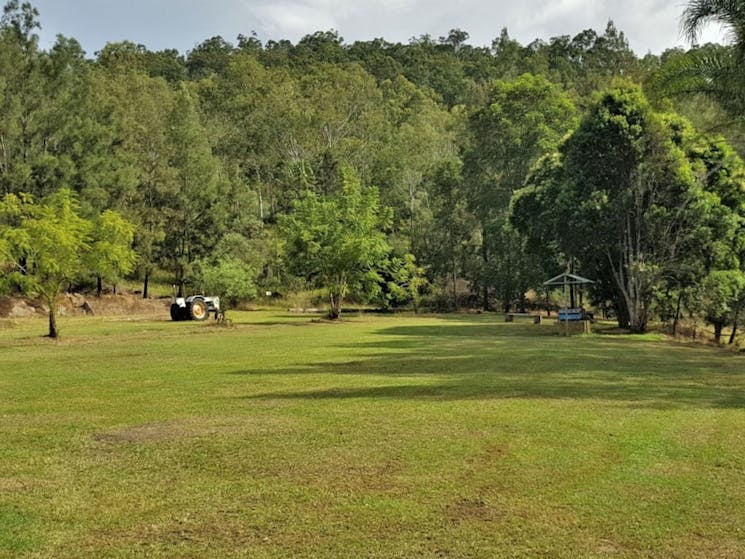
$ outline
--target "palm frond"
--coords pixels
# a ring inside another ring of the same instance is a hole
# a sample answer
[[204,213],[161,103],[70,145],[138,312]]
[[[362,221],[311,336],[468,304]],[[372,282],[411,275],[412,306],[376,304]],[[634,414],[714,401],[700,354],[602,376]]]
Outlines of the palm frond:
[[690,0],[683,14],[681,23],[682,29],[690,41],[695,42],[705,25],[712,23],[720,24],[731,33],[734,45],[742,42],[745,38],[742,33],[745,28],[745,3],[741,0]]
[[655,95],[661,97],[671,97],[694,94],[705,94],[715,99],[732,114],[745,114],[745,74],[738,63],[738,57],[733,48],[726,48],[693,50],[669,61],[656,73],[647,85],[648,89]]

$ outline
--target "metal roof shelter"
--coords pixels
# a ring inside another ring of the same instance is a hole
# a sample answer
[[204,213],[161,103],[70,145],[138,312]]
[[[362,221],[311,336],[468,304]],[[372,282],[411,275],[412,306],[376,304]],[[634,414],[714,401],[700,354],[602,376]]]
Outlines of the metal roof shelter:
[[582,277],[575,274],[567,273],[563,273],[543,283],[544,286],[560,286],[579,285],[592,284],[594,281]]
[[[565,327],[565,335],[569,335],[569,327],[568,325],[570,312],[568,308],[567,299],[567,289],[571,286],[586,285],[596,283],[593,281],[575,274],[566,272],[544,282],[543,285],[547,287],[563,287],[563,293],[564,307],[563,311]],[[559,321],[562,322],[562,313],[560,310],[559,317]]]

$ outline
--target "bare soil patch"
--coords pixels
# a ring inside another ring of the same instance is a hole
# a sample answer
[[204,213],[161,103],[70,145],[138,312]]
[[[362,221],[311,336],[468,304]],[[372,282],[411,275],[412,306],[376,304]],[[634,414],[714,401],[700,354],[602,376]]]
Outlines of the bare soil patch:
[[[129,294],[105,294],[99,297],[75,293],[67,293],[60,298],[59,307],[59,316],[82,316],[86,315],[109,316],[144,315],[167,315],[168,306],[170,301],[168,298],[144,299],[137,295]],[[26,298],[2,296],[0,300],[0,318],[27,318],[47,315],[48,308],[39,301]]]

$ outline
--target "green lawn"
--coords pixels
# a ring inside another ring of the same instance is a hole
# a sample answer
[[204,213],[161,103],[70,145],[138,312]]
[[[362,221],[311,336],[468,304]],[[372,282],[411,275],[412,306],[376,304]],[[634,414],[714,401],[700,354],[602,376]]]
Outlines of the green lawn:
[[235,327],[113,318],[62,319],[62,341],[44,340],[44,320],[0,322],[0,557],[68,558],[139,557],[321,557],[440,558],[745,557],[745,356],[715,349],[672,344],[655,338],[611,336],[560,338],[551,325],[507,324],[495,315],[436,317],[352,317],[339,324],[312,321],[309,316],[234,312]]

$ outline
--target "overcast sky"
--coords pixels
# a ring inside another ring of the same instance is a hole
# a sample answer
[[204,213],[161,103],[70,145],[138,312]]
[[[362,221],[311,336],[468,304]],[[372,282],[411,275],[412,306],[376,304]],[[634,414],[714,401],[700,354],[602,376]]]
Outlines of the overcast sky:
[[[469,43],[475,46],[490,45],[502,27],[507,27],[511,36],[526,44],[536,38],[548,39],[558,35],[574,35],[588,27],[602,32],[610,18],[626,34],[632,48],[640,55],[650,52],[657,54],[670,47],[687,45],[680,33],[679,21],[685,2],[680,0],[318,0],[30,0],[40,13],[42,48],[49,49],[57,33],[77,39],[90,57],[108,42],[127,40],[143,44],[151,50],[174,48],[184,53],[208,38],[218,35],[233,43],[239,34],[249,35],[254,30],[261,41],[287,39],[295,42],[307,33],[336,29],[347,43],[381,37],[391,42],[407,42],[410,38],[429,33],[434,38],[446,35],[450,29],[459,28],[470,33]],[[709,28],[702,40],[722,40],[721,29]]]

